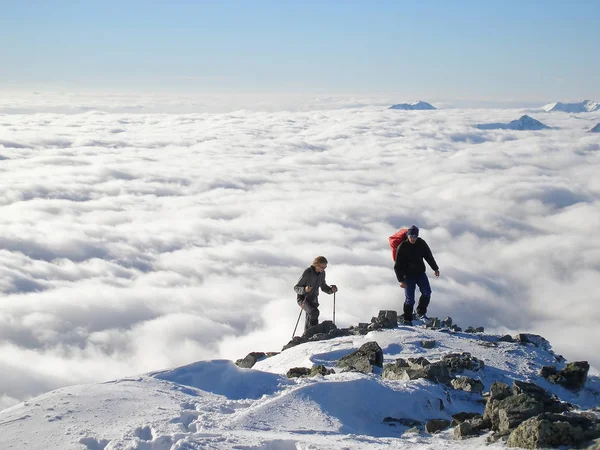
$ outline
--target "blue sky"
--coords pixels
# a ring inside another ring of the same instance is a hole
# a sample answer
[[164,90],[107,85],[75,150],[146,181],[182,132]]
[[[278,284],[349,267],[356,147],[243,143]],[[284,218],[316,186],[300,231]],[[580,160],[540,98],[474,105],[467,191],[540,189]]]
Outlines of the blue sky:
[[429,1],[159,1],[56,1],[0,0],[0,61],[0,83],[5,86],[43,89],[48,86],[93,89],[139,89],[241,93],[296,93],[344,95],[403,95],[408,100],[419,98],[565,100],[600,99],[598,83],[600,31],[597,23],[600,12],[599,1]]

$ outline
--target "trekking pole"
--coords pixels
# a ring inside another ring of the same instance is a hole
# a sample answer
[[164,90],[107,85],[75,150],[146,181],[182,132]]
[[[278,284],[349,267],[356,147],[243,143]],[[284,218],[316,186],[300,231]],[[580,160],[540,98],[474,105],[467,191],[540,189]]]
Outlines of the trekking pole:
[[301,306],[301,310],[297,320],[296,325],[293,332],[292,339],[296,336],[295,335],[300,318],[303,311],[304,301]]
[[336,297],[336,292],[334,292],[333,307],[333,323],[335,326],[335,313]]

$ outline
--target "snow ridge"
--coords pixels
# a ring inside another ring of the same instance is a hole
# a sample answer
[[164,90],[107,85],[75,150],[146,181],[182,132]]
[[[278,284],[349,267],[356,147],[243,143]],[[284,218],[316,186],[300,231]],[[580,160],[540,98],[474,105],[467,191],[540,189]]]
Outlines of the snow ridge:
[[[66,387],[40,396],[0,412],[0,448],[38,450],[129,450],[228,449],[235,448],[280,449],[312,448],[327,449],[406,449],[445,448],[450,450],[485,447],[485,435],[455,442],[451,429],[432,435],[411,426],[432,419],[447,419],[459,412],[483,413],[481,393],[455,390],[446,385],[422,378],[405,381],[383,378],[381,369],[374,368],[373,373],[343,372],[336,365],[338,360],[368,343],[376,342],[383,351],[384,364],[394,363],[399,358],[421,358],[436,361],[449,354],[466,352],[485,363],[484,367],[465,372],[466,376],[479,379],[487,391],[496,380],[509,384],[514,380],[532,382],[584,410],[600,406],[600,377],[589,375],[584,390],[572,392],[543,378],[539,373],[544,366],[564,366],[564,359],[553,352],[548,342],[542,338],[517,341],[486,334],[403,326],[390,329],[301,344],[257,362],[252,369],[244,369],[227,360],[199,361],[186,366],[106,383]],[[334,374],[290,379],[285,375],[293,367],[320,365],[336,370]]]

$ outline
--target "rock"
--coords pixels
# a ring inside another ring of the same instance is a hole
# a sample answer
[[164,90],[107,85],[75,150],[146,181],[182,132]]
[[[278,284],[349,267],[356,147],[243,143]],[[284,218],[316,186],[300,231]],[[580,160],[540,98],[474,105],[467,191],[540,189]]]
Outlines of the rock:
[[332,374],[336,374],[334,369],[328,369],[323,365],[314,365],[311,370],[309,376],[314,376],[319,375],[324,376]]
[[457,425],[453,433],[455,440],[462,440],[466,439],[470,437],[477,436],[480,432],[474,428],[469,422],[463,422]]
[[296,367],[288,370],[289,371],[285,375],[289,378],[306,377],[310,375],[311,371],[311,369],[303,367]]
[[445,363],[440,361],[434,363],[430,363],[424,358],[409,358],[408,362],[399,357],[394,364],[387,364],[384,369],[382,374],[382,378],[399,380],[404,381],[408,381],[423,378],[436,383],[447,384],[450,380],[450,375],[447,367]]
[[461,423],[465,422],[467,420],[472,419],[478,417],[482,417],[482,415],[478,413],[470,412],[461,412],[451,415],[452,419],[451,426],[456,426]]
[[295,336],[292,340],[287,343],[282,349],[282,351],[286,351],[285,350],[303,343],[308,342],[308,339],[298,336]]
[[454,353],[448,354],[443,356],[442,360],[446,363],[451,373],[458,373],[462,372],[466,370],[478,371],[483,369],[484,365],[483,361],[471,356],[471,354],[467,352],[461,353]]
[[577,361],[579,362],[568,363],[565,368],[560,371],[560,375],[565,379],[561,384],[568,389],[575,391],[582,390],[587,380],[588,371],[590,367],[588,361]]
[[397,327],[398,323],[398,316],[396,311],[390,310],[380,310],[378,316],[377,320],[383,328],[389,329]]
[[484,387],[483,383],[479,380],[467,377],[459,376],[452,380],[451,379],[451,384],[454,389],[461,390],[468,392],[476,392],[480,393],[483,391]]
[[374,323],[370,323],[367,328],[369,332],[370,331],[374,331],[379,330],[385,328],[378,322],[372,322]]
[[235,363],[238,367],[243,368],[252,368],[255,364],[258,361],[266,358],[268,356],[263,352],[250,352],[246,357],[242,359],[238,359]]
[[426,422],[425,427],[425,431],[430,434],[434,434],[440,431],[447,429],[450,425],[451,421],[444,419],[431,419]]
[[338,360],[337,366],[343,369],[352,370],[356,370],[365,373],[373,373],[373,366],[382,367],[383,365],[383,351],[377,343],[373,341],[364,344],[356,351]]
[[519,425],[524,421],[541,413],[545,410],[542,402],[535,399],[524,394],[518,394],[497,402],[497,414],[491,416],[492,428],[499,431],[509,431]]
[[415,358],[408,358],[408,363],[410,367],[422,368],[427,366],[431,364],[430,363],[426,358],[422,357],[419,357]]
[[422,422],[413,419],[407,418],[400,418],[386,417],[383,419],[383,423],[398,423],[404,426],[409,427],[417,427],[422,426]]
[[430,349],[435,347],[436,343],[436,341],[434,340],[423,340],[419,342],[423,348]]
[[490,392],[490,399],[501,400],[508,397],[513,394],[513,393],[510,387],[504,383],[500,382],[495,382],[491,385]]
[[326,335],[332,330],[337,329],[336,325],[331,321],[327,320],[307,329],[304,333],[302,337],[306,339],[310,339],[313,335],[322,334]]
[[311,369],[300,367],[289,369],[286,375],[288,378],[307,377],[312,377],[318,375],[324,376],[327,375],[336,373],[333,369],[328,369],[323,365],[314,365]]
[[397,358],[394,364],[386,364],[383,370],[382,374],[382,378],[389,379],[395,379],[397,380],[404,379],[404,375],[405,369],[409,367],[408,362],[401,358]]
[[477,344],[483,346],[483,347],[494,348],[498,346],[498,344],[494,342],[486,341],[477,341]]
[[539,416],[533,417],[521,423],[511,434],[508,440],[508,446],[512,447],[535,448],[540,448],[566,446],[573,448],[586,441],[590,441],[590,436],[600,437],[600,430],[593,430],[594,425],[591,421],[586,424],[581,418],[563,416],[556,414],[540,414]]
[[499,338],[499,341],[502,342],[515,342],[515,338],[514,340],[510,335],[507,334]]
[[512,390],[514,395],[522,394],[526,394],[529,396],[538,400],[543,400],[548,399],[552,396],[549,392],[533,383],[526,382],[514,380]]
[[531,343],[537,347],[540,347],[546,349],[550,349],[550,343],[546,339],[539,335],[525,333],[521,333],[516,335],[516,341],[522,344],[527,344]]

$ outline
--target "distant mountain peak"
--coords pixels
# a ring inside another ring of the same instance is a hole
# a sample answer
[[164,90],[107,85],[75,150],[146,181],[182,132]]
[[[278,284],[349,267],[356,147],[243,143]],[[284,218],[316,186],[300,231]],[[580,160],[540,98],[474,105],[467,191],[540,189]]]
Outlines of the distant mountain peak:
[[523,115],[518,119],[512,121],[508,123],[496,123],[482,124],[476,125],[477,128],[482,129],[506,129],[523,131],[526,130],[536,130],[549,129],[549,127],[537,120],[527,115]]
[[388,109],[403,110],[436,110],[436,108],[429,103],[422,101],[418,100],[418,101],[410,103],[402,103],[393,105]]
[[597,123],[599,124],[595,124],[597,125],[595,126],[590,130],[588,131],[596,133],[600,133],[600,123]]
[[548,112],[554,112],[556,111],[572,113],[577,113],[597,111],[600,110],[600,103],[590,100],[585,100],[581,102],[569,103],[555,102],[546,105],[542,108]]
[[522,130],[533,130],[548,129],[549,127],[537,120],[527,115],[524,115],[517,120],[511,121],[508,125],[509,129]]

